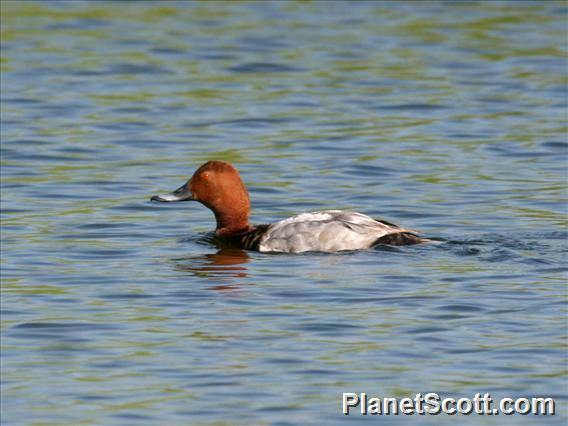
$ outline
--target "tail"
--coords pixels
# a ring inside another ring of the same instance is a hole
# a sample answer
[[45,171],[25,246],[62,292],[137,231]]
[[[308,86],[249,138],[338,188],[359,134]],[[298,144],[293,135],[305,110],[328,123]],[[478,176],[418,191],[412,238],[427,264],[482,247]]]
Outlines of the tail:
[[420,237],[414,233],[406,232],[398,232],[385,235],[378,238],[372,245],[391,245],[396,246],[409,245],[422,244],[426,243],[435,242],[435,240]]

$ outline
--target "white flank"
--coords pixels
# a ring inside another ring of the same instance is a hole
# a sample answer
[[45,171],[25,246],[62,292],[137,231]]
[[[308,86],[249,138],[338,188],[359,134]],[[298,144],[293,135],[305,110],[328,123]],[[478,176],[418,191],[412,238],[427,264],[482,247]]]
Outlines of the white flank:
[[404,232],[416,232],[411,230],[385,224],[361,213],[337,210],[327,210],[308,213],[303,213],[272,224],[266,231],[260,242],[259,251],[264,252],[291,252],[295,253],[307,251],[314,251],[333,252],[343,250],[354,250],[368,248],[380,237],[390,234]]

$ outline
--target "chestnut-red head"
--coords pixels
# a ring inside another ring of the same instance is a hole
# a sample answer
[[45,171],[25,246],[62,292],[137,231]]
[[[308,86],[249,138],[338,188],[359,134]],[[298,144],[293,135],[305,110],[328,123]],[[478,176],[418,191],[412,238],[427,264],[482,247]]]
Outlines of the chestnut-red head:
[[196,170],[192,177],[183,185],[172,193],[154,196],[150,200],[165,202],[186,201],[199,201],[214,212],[217,222],[217,235],[231,235],[246,231],[251,228],[249,224],[250,202],[248,193],[237,169],[227,162],[219,161],[208,161]]

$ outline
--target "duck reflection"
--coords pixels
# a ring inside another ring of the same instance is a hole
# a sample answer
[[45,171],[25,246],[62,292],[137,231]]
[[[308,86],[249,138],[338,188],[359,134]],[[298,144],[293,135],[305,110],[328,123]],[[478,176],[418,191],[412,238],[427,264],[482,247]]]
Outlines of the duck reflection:
[[176,263],[174,270],[188,272],[200,277],[231,278],[243,278],[247,277],[247,268],[243,265],[250,262],[250,257],[245,251],[237,248],[223,248],[215,253],[210,253],[197,256],[191,256],[173,259]]

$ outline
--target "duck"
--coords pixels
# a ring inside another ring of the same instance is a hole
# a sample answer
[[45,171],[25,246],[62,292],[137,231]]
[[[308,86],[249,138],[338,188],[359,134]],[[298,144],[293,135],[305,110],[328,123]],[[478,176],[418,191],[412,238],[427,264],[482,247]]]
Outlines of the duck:
[[378,245],[414,245],[433,241],[419,236],[418,231],[401,227],[385,220],[376,219],[359,212],[340,210],[325,210],[302,213],[270,224],[250,225],[250,198],[246,187],[237,169],[231,164],[225,161],[211,160],[200,166],[188,181],[173,192],[152,196],[150,201],[167,202],[198,201],[212,211],[216,220],[215,238],[228,246],[249,250],[263,252],[297,253],[308,252],[325,252],[329,253],[350,250],[368,249]]

